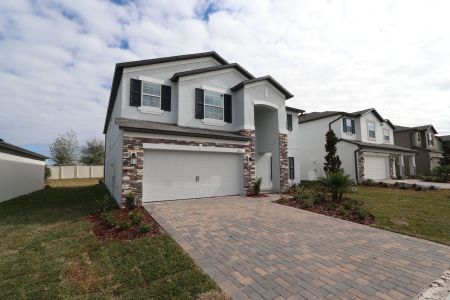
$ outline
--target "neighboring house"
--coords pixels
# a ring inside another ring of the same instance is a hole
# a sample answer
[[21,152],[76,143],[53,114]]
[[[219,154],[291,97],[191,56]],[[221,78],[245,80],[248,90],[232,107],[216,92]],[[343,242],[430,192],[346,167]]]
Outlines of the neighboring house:
[[394,132],[395,140],[395,144],[400,146],[409,148],[417,151],[418,153],[416,157],[416,171],[417,175],[431,175],[432,171],[435,167],[439,166],[443,157],[443,152],[437,144],[435,135],[438,133],[432,125],[428,125],[413,127],[408,127],[395,125],[396,129]]
[[395,128],[389,120],[384,120],[374,108],[351,113],[339,111],[314,112],[300,115],[298,119],[298,132],[295,138],[297,142],[295,148],[301,153],[300,160],[301,180],[317,180],[325,175],[323,169],[326,155],[325,146],[326,141],[325,136],[329,129],[333,130],[338,138],[337,152],[342,162],[342,168],[356,183],[369,179],[378,180],[394,178],[398,176],[413,175],[415,170],[414,150],[394,145],[393,131]]
[[106,137],[105,162],[105,183],[116,201],[123,203],[128,193],[133,193],[137,202],[159,201],[177,199],[245,194],[249,193],[257,176],[263,178],[263,189],[282,191],[289,186],[286,114],[285,100],[293,96],[270,76],[256,78],[238,64],[230,64],[215,52],[201,53],[122,63],[116,64],[104,129]]
[[443,160],[443,164],[450,164],[450,135],[446,135],[444,136],[440,136],[438,137],[440,141],[440,149],[443,153],[444,158]]
[[303,114],[306,111],[299,109],[290,107],[286,107],[287,117],[286,123],[286,127],[288,131],[288,172],[289,182],[291,185],[300,183],[301,165],[300,166],[301,156],[301,149],[300,144],[305,142],[299,137],[300,128],[298,125],[299,115]]
[[27,150],[5,142],[0,139],[0,202],[6,200],[42,189],[44,186],[44,179],[45,161],[47,157]]

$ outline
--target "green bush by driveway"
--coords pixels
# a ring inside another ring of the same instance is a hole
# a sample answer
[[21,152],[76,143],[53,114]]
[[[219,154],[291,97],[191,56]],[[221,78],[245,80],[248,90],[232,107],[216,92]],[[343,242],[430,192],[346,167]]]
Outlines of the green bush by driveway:
[[105,187],[98,185],[78,187],[50,188],[8,201],[0,203],[0,294],[3,299],[28,299],[83,298],[168,298],[191,299],[205,292],[217,288],[214,282],[200,270],[175,242],[166,234],[151,238],[143,238],[132,241],[100,241],[92,234],[86,216],[98,207],[96,200],[102,199],[106,192]]
[[375,218],[374,226],[389,230],[450,245],[450,190],[424,191],[418,191],[389,188],[357,186],[357,192],[346,195],[353,199],[362,201],[366,203],[366,208]]

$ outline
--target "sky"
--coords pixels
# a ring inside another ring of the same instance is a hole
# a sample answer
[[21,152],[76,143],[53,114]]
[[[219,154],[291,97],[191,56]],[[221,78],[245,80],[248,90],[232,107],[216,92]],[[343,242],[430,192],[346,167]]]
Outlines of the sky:
[[295,96],[286,104],[308,111],[341,110],[350,112],[373,107],[384,117],[398,125],[415,126],[432,123],[440,134],[450,134],[450,5],[450,1],[382,0],[295,0],[291,1],[249,0],[199,1],[195,0],[153,1],[118,1],[72,0],[49,1],[2,0],[0,4],[0,139],[48,155],[48,146],[58,134],[70,129],[75,131],[81,144],[92,138],[103,138],[102,132],[115,63],[214,50],[228,61],[240,64],[255,76],[271,75]]

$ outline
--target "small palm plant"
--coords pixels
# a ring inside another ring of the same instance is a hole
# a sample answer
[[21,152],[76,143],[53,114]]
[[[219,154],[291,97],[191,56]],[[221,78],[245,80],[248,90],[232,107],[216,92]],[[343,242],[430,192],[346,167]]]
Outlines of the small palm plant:
[[445,182],[449,180],[450,174],[450,165],[442,165],[433,169],[433,175],[437,177],[442,181]]
[[349,191],[353,184],[352,180],[350,179],[349,175],[345,174],[342,170],[339,171],[327,173],[326,177],[323,180],[324,184],[328,187],[332,195],[333,202],[342,202],[343,193]]

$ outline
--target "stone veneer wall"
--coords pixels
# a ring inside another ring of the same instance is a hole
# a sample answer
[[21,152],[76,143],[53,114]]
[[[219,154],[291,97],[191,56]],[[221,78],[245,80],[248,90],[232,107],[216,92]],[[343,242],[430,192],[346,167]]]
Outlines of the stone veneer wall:
[[365,180],[364,167],[364,152],[360,150],[358,151],[357,152],[357,181],[360,183],[364,181]]
[[284,192],[288,190],[289,186],[289,180],[288,159],[288,145],[287,134],[281,134],[280,132],[279,137],[279,146],[280,174],[280,192]]
[[[256,177],[255,164],[255,134],[254,130],[241,130],[241,134],[252,138],[247,145],[222,143],[204,142],[164,139],[133,137],[124,137],[123,142],[123,172],[122,183],[121,204],[124,205],[126,197],[130,192],[134,194],[136,202],[138,205],[142,204],[142,183],[143,179],[144,155],[143,143],[165,144],[188,145],[197,146],[200,144],[211,147],[240,148],[245,150],[243,157],[243,171],[244,193],[247,194],[250,192]],[[136,165],[131,165],[130,155],[133,151],[137,154],[137,161]]]
[[[389,154],[389,159],[388,157],[389,165],[389,175],[390,179],[394,179],[394,175],[395,161],[394,156],[393,154]],[[404,170],[402,172],[404,175]]]

